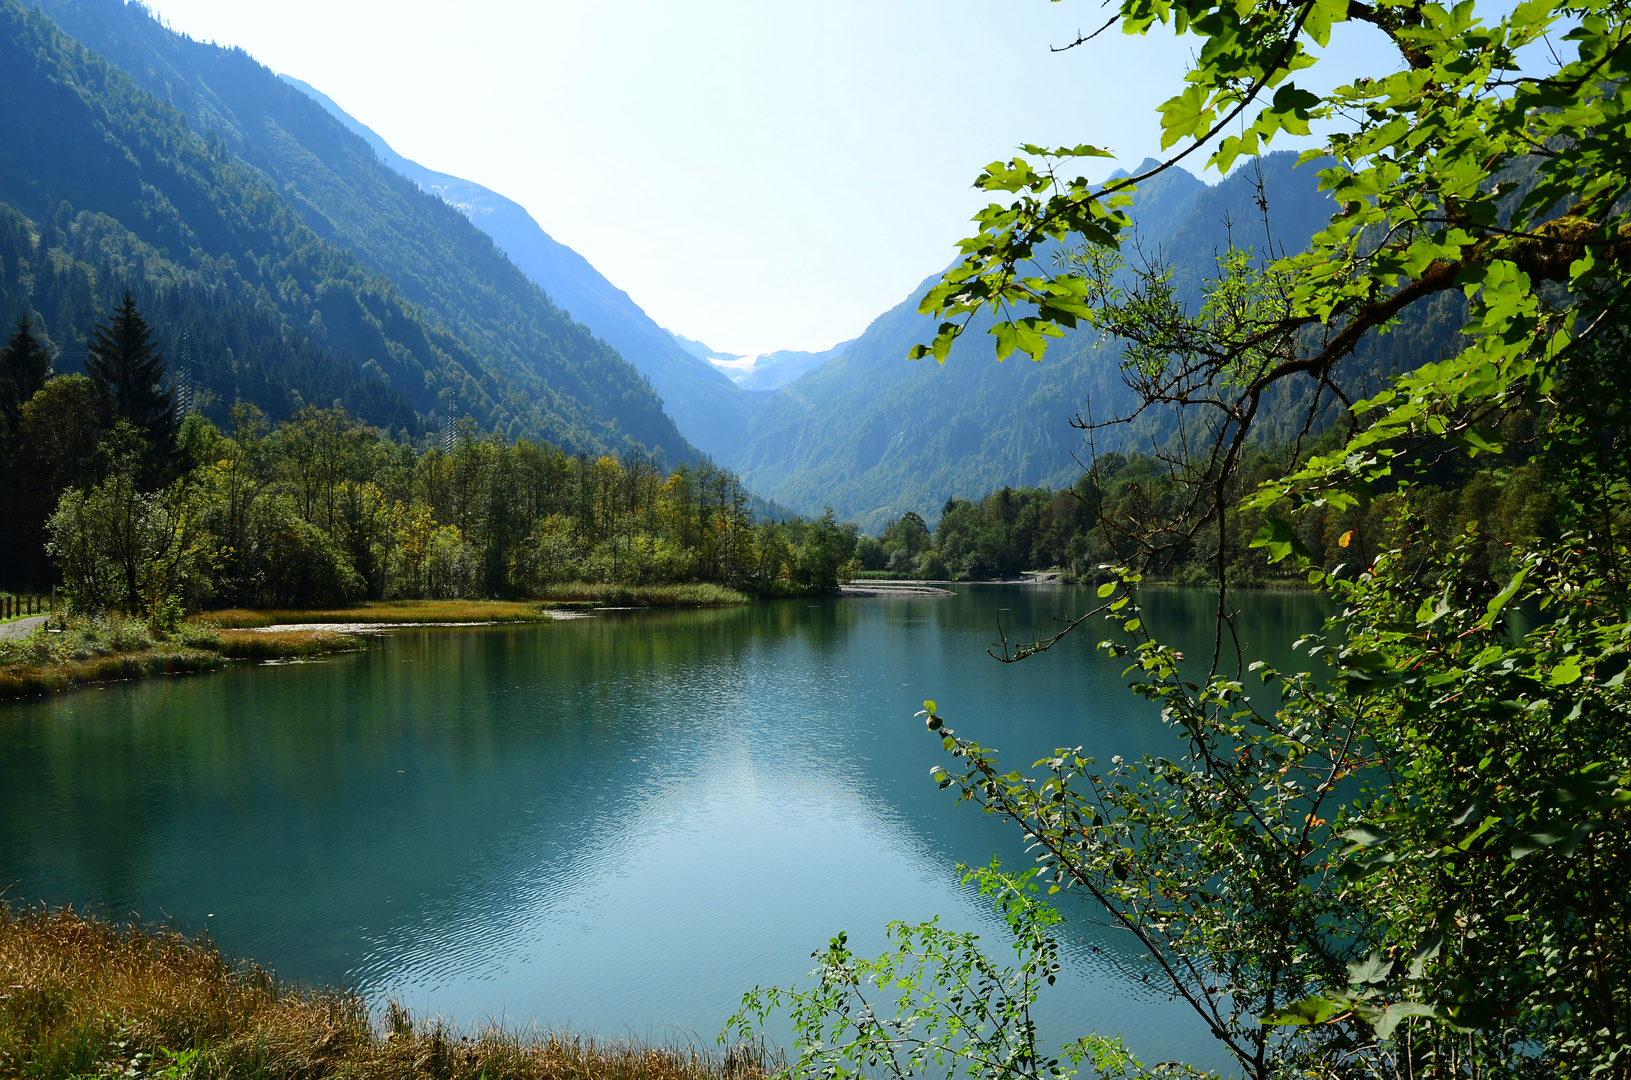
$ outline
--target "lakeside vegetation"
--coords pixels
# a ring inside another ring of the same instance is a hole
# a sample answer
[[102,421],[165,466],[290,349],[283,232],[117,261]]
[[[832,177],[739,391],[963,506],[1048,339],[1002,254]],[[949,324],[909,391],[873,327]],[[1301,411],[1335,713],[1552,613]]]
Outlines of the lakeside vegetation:
[[469,1030],[414,1016],[394,1002],[377,1018],[357,993],[291,985],[255,963],[230,961],[209,941],[166,928],[120,927],[67,910],[16,909],[0,903],[0,1037],[0,1075],[46,1080],[92,1077],[149,1077],[155,1080],[267,1080],[343,1078],[350,1080],[719,1080],[756,1080],[769,1074],[761,1057],[752,1053],[707,1054],[488,1024]]
[[[1201,38],[1160,113],[1164,159],[1095,182],[1077,173],[1081,159],[1113,156],[1095,145],[1025,146],[974,181],[994,198],[918,310],[938,327],[911,355],[945,361],[962,334],[990,329],[999,361],[1017,351],[1041,361],[1051,342],[1084,325],[1120,349],[1119,372],[1136,403],[1115,419],[1079,421],[1094,445],[1140,414],[1175,426],[1117,513],[1098,516],[1118,555],[1093,605],[1036,639],[992,648],[1007,663],[1039,657],[1085,626],[1171,736],[1137,761],[1066,746],[1020,770],[985,743],[976,718],[926,699],[919,715],[946,756],[933,772],[941,789],[1012,826],[1035,861],[1024,873],[982,872],[979,883],[1008,923],[1010,954],[930,923],[891,926],[889,952],[868,959],[834,937],[805,986],[750,992],[732,1030],[750,1037],[773,1016],[796,1027],[794,1072],[804,1076],[1011,1075],[1043,1080],[1218,1075],[1193,1060],[1143,1064],[1111,1031],[1043,1043],[1032,1010],[1059,970],[1063,917],[1042,895],[1072,889],[1139,954],[1122,972],[1187,1005],[1233,1073],[1254,1079],[1631,1077],[1631,703],[1625,684],[1631,652],[1631,390],[1628,386],[1631,174],[1623,148],[1631,131],[1631,17],[1622,5],[1465,4],[1123,3],[1078,46],[1108,29]],[[1317,169],[1332,212],[1308,230],[1287,228],[1259,182],[1255,213],[1234,224],[1199,289],[1186,288],[1130,212],[1187,157],[1258,180],[1271,139],[1320,133],[1299,160]],[[1267,651],[1242,638],[1228,586],[1256,561],[1319,590],[1332,613],[1321,629]],[[1210,557],[1218,587],[1209,643],[1179,648],[1147,626],[1140,604],[1145,581]],[[1379,381],[1359,379],[1362,344],[1415,324],[1439,340]],[[1328,441],[1266,468],[1256,449],[1271,438],[1311,441],[1328,415],[1341,425]],[[1376,38],[1350,82],[1313,70],[1361,32]],[[1294,400],[1303,419],[1289,434],[1274,432],[1274,400]]]
[[440,441],[416,444],[355,420],[344,409],[307,407],[274,426],[251,404],[233,405],[228,433],[194,411],[180,421],[151,332],[129,296],[92,339],[89,375],[52,376],[44,349],[25,321],[0,353],[0,382],[9,389],[1,435],[11,496],[21,513],[4,571],[21,585],[40,588],[58,579],[73,611],[115,610],[172,624],[183,612],[212,608],[335,609],[367,600],[552,599],[619,597],[627,604],[737,603],[737,594],[793,596],[835,592],[854,555],[855,530],[832,519],[768,521],[733,473],[706,462],[665,472],[643,453],[591,458],[544,444],[481,433],[468,418]]
[[54,692],[93,682],[211,670],[225,663],[212,634],[200,628],[183,628],[171,634],[156,633],[149,621],[114,615],[98,615],[58,620],[55,628],[38,627],[22,638],[0,639],[0,697],[15,697]]
[[749,603],[746,595],[712,584],[641,586],[576,584],[556,587],[544,601],[428,600],[368,602],[332,609],[226,609],[196,613],[165,628],[157,620],[110,612],[58,615],[21,638],[0,639],[0,698],[33,696],[90,684],[162,674],[179,674],[215,670],[230,660],[300,659],[363,649],[370,643],[366,626],[527,624],[554,622],[570,609],[693,607],[723,607]]
[[[1252,541],[1270,519],[1289,515],[1289,499],[1257,506],[1252,500],[1260,485],[1281,480],[1317,456],[1342,446],[1334,430],[1299,447],[1251,446],[1224,490],[1223,532],[1185,528],[1197,489],[1203,483],[1175,458],[1109,452],[1100,455],[1070,489],[1004,487],[980,499],[949,498],[933,530],[914,512],[889,521],[880,537],[859,536],[854,553],[858,572],[870,576],[936,580],[985,580],[1015,577],[1026,571],[1059,570],[1067,580],[1106,580],[1108,567],[1140,562],[1147,581],[1204,586],[1216,584],[1222,572],[1232,585],[1307,586],[1306,574]],[[1419,521],[1439,543],[1447,543],[1476,521],[1481,529],[1479,564],[1499,576],[1511,571],[1506,553],[1513,543],[1561,536],[1563,495],[1531,450],[1539,424],[1533,410],[1515,409],[1503,419],[1498,442],[1475,461],[1436,449],[1431,467],[1411,472],[1408,487]],[[1307,507],[1290,526],[1300,545],[1321,566],[1372,560],[1394,542],[1392,519],[1401,505],[1401,482],[1387,477],[1375,484],[1365,505]]]
[[362,602],[341,608],[267,609],[230,608],[199,612],[188,617],[188,623],[227,630],[254,629],[286,624],[315,623],[369,623],[382,624],[425,623],[476,623],[541,622],[551,620],[548,606],[528,601],[454,600],[421,600]]
[[277,630],[223,629],[207,623],[186,622],[163,630],[151,620],[110,613],[56,616],[23,637],[0,639],[0,699],[54,693],[89,684],[167,674],[187,674],[220,669],[228,660],[271,659],[309,657],[364,648],[367,640],[354,633],[327,628]]

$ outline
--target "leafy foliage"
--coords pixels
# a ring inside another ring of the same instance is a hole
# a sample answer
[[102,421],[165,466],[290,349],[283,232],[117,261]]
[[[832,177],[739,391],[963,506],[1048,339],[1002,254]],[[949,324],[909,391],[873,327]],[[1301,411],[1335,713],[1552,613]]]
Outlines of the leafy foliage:
[[[1625,1076],[1631,1073],[1631,887],[1623,871],[1631,829],[1631,746],[1627,746],[1625,533],[1631,488],[1624,377],[1627,202],[1625,80],[1631,29],[1618,5],[1523,3],[1485,21],[1474,3],[1125,3],[1111,21],[1136,34],[1161,23],[1202,39],[1185,87],[1161,109],[1169,160],[1100,186],[1061,178],[1055,166],[1094,149],[1041,150],[989,167],[980,185],[1019,197],[982,213],[964,258],[923,301],[946,320],[923,353],[943,358],[977,313],[990,312],[997,342],[1039,357],[1048,339],[1079,323],[1118,337],[1137,410],[1177,411],[1177,437],[1158,454],[1182,497],[1129,529],[1139,556],[1099,588],[1101,604],[1056,635],[1002,653],[1011,662],[1045,653],[1090,618],[1110,622],[1103,650],[1128,658],[1133,692],[1157,702],[1175,737],[1171,754],[1103,765],[1068,747],[1021,773],[950,729],[932,701],[926,724],[958,763],[940,785],[1023,828],[1053,888],[1082,890],[1138,943],[1248,1076]],[[1197,304],[1177,294],[1159,262],[1130,265],[1124,252],[1134,191],[1203,146],[1219,169],[1317,121],[1329,130],[1322,181],[1339,211],[1303,250],[1225,251]],[[1276,672],[1234,644],[1227,591],[1220,588],[1212,657],[1191,659],[1148,636],[1137,603],[1144,570],[1212,531],[1222,583],[1240,511],[1265,515],[1249,544],[1276,565],[1293,566],[1339,604],[1324,633],[1303,640],[1308,670]],[[1353,401],[1339,370],[1367,338],[1430,305],[1454,318],[1448,353]],[[1249,443],[1266,401],[1290,384],[1309,391],[1308,435],[1322,395],[1341,404],[1347,430],[1272,477],[1248,475]],[[1368,22],[1396,47],[1399,65],[1317,96],[1294,84],[1350,19]],[[1444,472],[1467,478],[1460,515],[1445,528]],[[1308,543],[1310,523],[1342,525],[1335,547]],[[1035,267],[1049,245],[1067,249],[1052,273]]]
[[[1019,966],[1004,968],[980,951],[977,934],[944,930],[935,919],[919,925],[892,923],[887,932],[896,950],[872,961],[854,956],[843,933],[815,954],[814,986],[806,990],[754,989],[725,1028],[746,1043],[755,1039],[771,1014],[786,1008],[794,1025],[800,1055],[791,1070],[797,1075],[842,1078],[880,1075],[900,1078],[923,1075],[986,1077],[1064,1077],[1071,1073],[1039,1048],[1031,1009],[1042,986],[1054,983],[1058,970],[1058,944],[1051,931],[1061,920],[1056,911],[1035,899],[1036,886],[1027,878],[1004,874],[994,862],[989,868],[963,869],[965,885],[973,880],[1006,922]],[[1079,1061],[1085,1050],[1073,1046],[1069,1051]]]
[[[157,493],[140,485],[134,454],[119,452],[136,434],[127,425],[113,430],[104,451],[116,457],[113,469],[68,488],[50,521],[50,550],[76,608],[92,612],[112,608],[149,616],[168,608],[206,605],[282,608],[335,607],[366,599],[561,595],[563,585],[582,583],[636,587],[707,581],[770,594],[830,593],[847,573],[856,539],[829,514],[815,521],[755,521],[752,501],[734,475],[706,463],[665,474],[646,457],[574,456],[549,445],[481,437],[470,422],[444,444],[417,450],[353,420],[342,410],[305,409],[274,428],[251,406],[237,405],[230,437],[195,414],[183,428],[180,455],[193,463],[189,473]],[[42,398],[73,377],[48,383]]]
[[[1152,456],[1199,432],[1168,409],[1139,409],[1139,393],[1125,381],[1121,343],[1095,326],[1080,325],[1052,343],[1043,363],[993,362],[994,340],[977,332],[991,322],[989,311],[975,316],[974,331],[958,337],[945,363],[903,360],[912,343],[934,333],[936,322],[916,310],[937,279],[930,279],[899,306],[879,317],[843,354],[766,400],[751,424],[745,447],[726,460],[755,491],[809,514],[828,504],[872,534],[910,510],[932,524],[949,496],[978,500],[1006,486],[1069,489],[1095,453]],[[1296,167],[1296,154],[1273,153],[1210,187],[1178,167],[1144,181],[1131,214],[1135,226],[1110,283],[1132,294],[1146,276],[1158,280],[1171,303],[1198,307],[1220,271],[1218,257],[1234,245],[1252,244],[1252,266],[1287,237],[1306,236],[1323,227],[1335,207],[1319,187],[1316,161]],[[1424,300],[1384,336],[1366,338],[1331,377],[1350,396],[1378,388],[1385,379],[1438,357],[1454,346],[1465,299],[1449,294]],[[1316,437],[1331,425],[1333,396],[1314,381],[1283,382],[1266,391],[1253,421],[1251,444],[1292,448],[1305,427]],[[1037,262],[1056,271],[1080,262],[1080,244],[1060,243],[1038,253]],[[1259,199],[1271,207],[1266,230]],[[1095,426],[1086,432],[1071,425],[1076,419]],[[1113,427],[1097,426],[1114,418],[1131,418]]]

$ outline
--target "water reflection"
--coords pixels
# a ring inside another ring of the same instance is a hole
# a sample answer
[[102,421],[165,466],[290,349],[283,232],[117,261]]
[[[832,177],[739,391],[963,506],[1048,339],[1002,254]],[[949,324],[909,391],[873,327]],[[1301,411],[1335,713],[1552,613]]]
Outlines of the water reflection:
[[[715,611],[616,614],[545,626],[395,632],[380,649],[312,664],[240,667],[215,675],[114,686],[0,709],[0,883],[12,900],[72,902],[210,928],[228,949],[272,963],[285,975],[351,985],[466,1020],[492,1014],[619,1034],[714,1033],[748,986],[792,981],[810,967],[809,952],[843,929],[862,950],[879,948],[887,920],[929,918],[999,934],[988,915],[955,885],[954,862],[1023,861],[1014,832],[939,793],[927,778],[941,751],[911,715],[931,696],[958,729],[1025,765],[1061,744],[1132,756],[1167,744],[1150,706],[1125,694],[1120,664],[1092,651],[1100,629],[1026,664],[1008,668],[984,657],[1000,617],[1012,636],[1051,632],[1054,620],[1093,603],[1090,590],[975,586],[950,599],[791,602]],[[1070,923],[1070,976],[1043,1002],[1044,1029],[1056,1038],[1112,1030],[1155,1059],[1201,1053],[1209,1041],[1188,1015],[1139,983],[1127,984],[1102,961],[1127,942],[1082,917]],[[1318,622],[1312,597],[1268,594],[1247,599],[1246,640],[1283,642]],[[1187,649],[1210,643],[1210,605],[1205,594],[1150,590],[1149,621]]]

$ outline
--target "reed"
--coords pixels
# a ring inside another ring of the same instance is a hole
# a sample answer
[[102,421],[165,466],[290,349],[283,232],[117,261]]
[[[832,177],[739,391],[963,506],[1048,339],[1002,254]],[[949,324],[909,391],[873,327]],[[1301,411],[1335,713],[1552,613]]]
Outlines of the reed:
[[594,583],[567,583],[545,587],[540,599],[560,603],[589,603],[607,606],[654,607],[709,607],[730,606],[749,603],[749,597],[728,587],[710,583],[688,583],[644,586]]
[[362,649],[368,644],[363,636],[334,630],[313,628],[288,630],[216,630],[217,649],[222,656],[234,659],[271,659],[309,657]]
[[406,1080],[761,1080],[769,1074],[760,1051],[713,1054],[691,1048],[662,1048],[491,1024],[463,1030],[436,1019],[417,1018],[393,1002],[377,1017],[354,993],[290,985],[255,963],[229,961],[211,942],[167,929],[114,925],[70,911],[0,907],[0,1075],[43,1080],[143,1077],[152,1080]]
[[50,629],[41,627],[23,638],[0,641],[0,698],[27,696],[56,692],[89,683],[212,670],[225,663],[214,647],[213,635],[188,626],[169,636],[156,635],[146,621],[111,614],[87,618],[57,618]]
[[0,665],[0,698],[34,696],[62,691],[85,684],[139,678],[162,674],[182,674],[214,670],[224,665],[225,659],[218,653],[200,649],[165,647],[147,649],[50,664],[24,663]]
[[190,623],[228,629],[249,629],[283,624],[318,623],[513,622],[546,621],[551,617],[536,603],[520,601],[474,600],[397,600],[367,602],[343,608],[324,609],[226,609],[199,613],[190,617]]

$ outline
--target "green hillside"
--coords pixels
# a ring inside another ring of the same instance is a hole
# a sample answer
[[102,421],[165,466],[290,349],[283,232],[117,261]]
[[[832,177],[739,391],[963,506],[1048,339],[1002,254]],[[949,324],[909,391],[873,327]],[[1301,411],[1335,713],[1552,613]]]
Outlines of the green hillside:
[[[435,426],[455,411],[514,437],[528,435],[581,451],[660,447],[671,461],[695,458],[646,380],[606,345],[563,314],[462,215],[379,163],[365,143],[241,51],[193,43],[161,27],[142,8],[113,1],[48,5],[81,39],[109,53],[147,88],[12,0],[0,0],[0,87],[9,106],[0,117],[0,198],[38,229],[48,219],[67,231],[94,218],[104,248],[114,235],[130,257],[84,250],[89,307],[113,284],[158,296],[188,293],[235,299],[274,326],[286,349],[312,356],[328,353],[358,367],[359,377],[385,383]],[[86,325],[36,303],[49,297],[12,292],[0,299],[12,313],[32,309],[70,361]],[[208,339],[194,348],[194,359],[230,399],[244,358],[211,352]]]
[[396,153],[378,134],[347,113],[328,96],[304,82],[282,73],[278,78],[308,95],[351,131],[364,139],[383,163],[465,214],[559,307],[613,347],[650,381],[684,437],[700,450],[721,460],[738,449],[756,405],[756,399],[705,361],[691,354],[651,319],[627,293],[610,282],[580,254],[549,236],[525,208],[484,186],[424,167]]
[[[1131,409],[1135,403],[1120,374],[1120,347],[1084,329],[1053,344],[1039,364],[1017,355],[997,364],[986,320],[960,339],[945,363],[905,359],[911,345],[931,339],[935,322],[915,312],[935,275],[905,301],[875,321],[841,357],[806,375],[767,400],[751,425],[745,448],[729,460],[753,490],[806,514],[827,505],[872,533],[909,510],[934,522],[948,497],[978,498],[1005,486],[1069,487],[1079,476],[1089,450],[1072,420],[1079,416],[1101,421]],[[1179,169],[1144,185],[1137,198],[1138,248],[1172,266],[1174,282],[1191,303],[1229,238],[1243,247],[1263,243],[1255,173],[1241,170],[1212,187]],[[1294,169],[1294,154],[1265,156],[1262,179],[1274,235],[1309,236],[1329,218],[1329,200],[1317,190],[1316,164]],[[1343,375],[1351,384],[1437,357],[1435,342],[1448,336],[1452,321],[1437,311],[1403,332],[1368,343]],[[1095,435],[1098,451],[1145,449],[1170,435],[1172,416],[1151,414],[1130,425]],[[1308,407],[1300,391],[1278,392],[1258,430],[1267,438],[1293,436]]]

